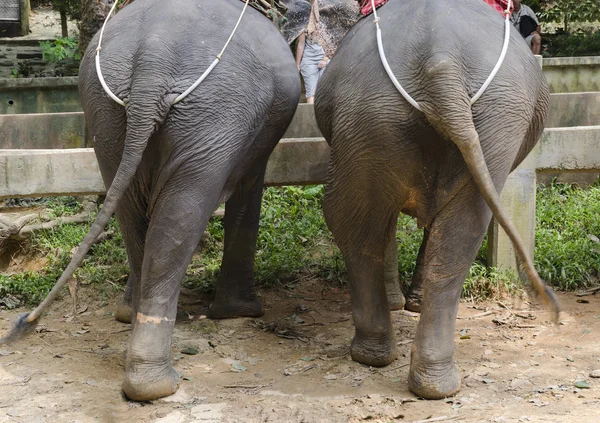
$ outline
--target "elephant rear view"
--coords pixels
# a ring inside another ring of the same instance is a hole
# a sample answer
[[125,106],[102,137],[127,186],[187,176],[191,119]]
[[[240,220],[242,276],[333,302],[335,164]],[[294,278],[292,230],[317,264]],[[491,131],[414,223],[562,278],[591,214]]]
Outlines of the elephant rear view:
[[[252,8],[247,9],[224,55],[219,54],[233,30],[244,6],[239,0],[144,0],[127,6],[107,23],[100,49],[98,33],[92,40],[81,62],[79,88],[89,137],[95,149],[103,179],[109,189],[103,208],[65,271],[50,294],[36,310],[20,318],[12,332],[0,342],[12,341],[34,328],[42,312],[73,273],[114,212],[121,228],[130,266],[130,277],[120,318],[134,323],[125,363],[124,394],[132,400],[151,400],[172,394],[177,389],[180,377],[171,364],[171,348],[180,284],[210,217],[219,204],[226,200],[224,254],[214,302],[209,309],[209,317],[260,316],[265,312],[253,289],[253,268],[265,168],[270,154],[290,123],[299,101],[300,83],[293,56],[285,40],[269,20]],[[220,62],[203,82],[179,103],[173,101],[196,81],[219,55]],[[110,90],[125,103],[124,107],[111,99],[104,90],[96,73],[95,54],[100,50],[102,74]]]
[[325,218],[343,254],[348,268],[355,332],[351,350],[354,361],[381,367],[396,359],[396,347],[389,309],[402,307],[404,300],[398,288],[396,226],[399,211],[415,217],[425,233],[417,261],[409,303],[419,307],[422,312],[412,349],[408,386],[417,395],[432,399],[451,396],[460,390],[460,376],[454,362],[454,329],[462,285],[479,248],[493,213],[512,238],[535,287],[558,309],[553,293],[541,281],[501,206],[498,195],[511,171],[524,159],[540,137],[548,110],[549,92],[540,67],[521,36],[512,27],[507,57],[489,88],[473,106],[471,100],[495,67],[505,38],[503,16],[480,0],[393,0],[378,9],[385,50],[392,71],[408,93],[419,103],[421,112],[402,98],[385,72],[379,56],[373,18],[364,18],[347,34],[322,79],[316,94],[315,114],[320,128],[332,148],[324,206]]

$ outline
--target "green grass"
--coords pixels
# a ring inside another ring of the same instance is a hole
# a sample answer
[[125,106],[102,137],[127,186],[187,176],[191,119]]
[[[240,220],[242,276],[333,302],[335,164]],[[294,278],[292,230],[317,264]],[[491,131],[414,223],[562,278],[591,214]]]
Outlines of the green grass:
[[[255,266],[256,280],[263,286],[283,285],[292,286],[305,278],[316,277],[334,284],[343,284],[347,278],[345,265],[322,216],[323,186],[270,188],[265,190]],[[600,264],[600,212],[600,186],[583,189],[566,185],[555,184],[538,188],[535,264],[542,277],[559,289],[572,290],[584,287],[597,280]],[[0,276],[0,298],[6,294],[16,295],[29,304],[39,302],[55,282],[68,261],[71,251],[81,240],[90,225],[62,225],[51,230],[38,233],[30,242],[29,251],[49,259],[43,271]],[[112,238],[95,245],[76,275],[80,283],[93,285],[109,295],[123,286],[128,272],[125,249],[114,218],[109,225],[115,234]],[[212,218],[209,224],[202,248],[202,254],[195,254],[184,281],[185,286],[211,292],[218,274],[222,253],[224,231],[222,219]],[[463,289],[463,296],[472,299],[492,298],[504,294],[514,295],[519,293],[519,284],[513,274],[484,267],[488,245],[485,241],[470,271]],[[422,230],[417,228],[415,220],[406,216],[400,216],[397,233],[400,277],[407,285],[414,270],[415,260],[422,237]],[[45,204],[55,216],[77,213],[81,206],[73,198],[61,198]]]
[[597,281],[600,268],[600,188],[598,184],[592,187],[584,189],[561,184],[553,184],[547,187],[538,189],[537,200],[536,233],[535,264],[541,277],[552,285],[564,290],[573,290],[587,286]]

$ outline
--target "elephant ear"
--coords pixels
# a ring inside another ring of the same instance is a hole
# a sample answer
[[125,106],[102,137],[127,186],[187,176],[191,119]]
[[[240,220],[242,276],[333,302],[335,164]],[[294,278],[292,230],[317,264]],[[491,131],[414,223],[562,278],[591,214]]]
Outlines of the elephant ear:
[[320,26],[324,33],[324,48],[327,56],[331,58],[335,53],[340,42],[345,35],[357,22],[362,17],[359,13],[359,6],[356,0],[318,0]]
[[310,17],[311,5],[308,0],[280,0],[287,8],[285,15],[285,22],[280,28],[281,32],[289,45],[303,32],[307,29]]

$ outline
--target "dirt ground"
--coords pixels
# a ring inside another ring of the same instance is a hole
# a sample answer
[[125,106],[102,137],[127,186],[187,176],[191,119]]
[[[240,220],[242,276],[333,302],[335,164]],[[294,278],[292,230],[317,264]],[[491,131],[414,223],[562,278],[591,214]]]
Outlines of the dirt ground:
[[[15,346],[0,346],[0,422],[134,422],[173,423],[196,422],[385,422],[410,421],[517,422],[600,422],[600,380],[589,375],[600,368],[600,296],[577,297],[573,294],[560,294],[564,312],[557,327],[548,322],[548,314],[538,307],[525,304],[518,308],[506,303],[461,304],[456,334],[456,358],[463,375],[463,389],[456,397],[438,401],[421,400],[410,393],[407,386],[410,345],[419,316],[404,312],[393,313],[399,344],[400,358],[387,368],[375,369],[350,361],[349,346],[353,332],[348,293],[342,288],[333,288],[318,281],[304,281],[293,290],[281,289],[262,292],[267,311],[264,318],[214,321],[204,318],[207,301],[185,291],[181,298],[173,346],[174,366],[183,375],[179,391],[172,397],[147,403],[130,402],[121,397],[122,357],[131,328],[113,319],[114,302],[103,306],[91,296],[79,303],[77,315],[72,314],[73,305],[67,294],[43,320],[37,333]],[[22,310],[0,311],[0,331],[5,332]],[[577,381],[584,381],[590,388],[575,388]]]

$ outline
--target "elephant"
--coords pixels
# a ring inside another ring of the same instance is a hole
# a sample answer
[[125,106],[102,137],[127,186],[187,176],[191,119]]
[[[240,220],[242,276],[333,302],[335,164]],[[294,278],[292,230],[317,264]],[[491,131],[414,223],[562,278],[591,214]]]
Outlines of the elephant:
[[[6,340],[16,339],[34,328],[43,310],[73,273],[114,212],[121,228],[131,272],[129,282],[133,313],[133,329],[125,360],[124,395],[133,400],[150,400],[174,394],[181,378],[171,364],[171,346],[181,282],[210,217],[219,204],[226,202],[224,222],[225,230],[224,252],[214,300],[210,306],[209,317],[260,316],[265,312],[254,290],[254,260],[264,178],[268,158],[293,118],[300,96],[300,80],[291,50],[275,25],[253,8],[247,9],[231,42],[211,74],[181,102],[174,104],[174,100],[197,80],[215,59],[231,33],[245,4],[239,0],[180,0],[173,2],[148,0],[131,3],[108,22],[100,51],[102,74],[111,91],[125,103],[125,108],[112,100],[104,90],[96,73],[95,56],[99,41],[99,33],[92,40],[80,64],[79,89],[89,138],[93,143],[102,176],[108,190],[104,204],[91,228],[51,293],[33,313],[21,317]],[[126,319],[130,311],[125,303],[120,311]]]
[[406,91],[419,103],[420,112],[401,96],[386,73],[379,57],[373,18],[363,18],[346,35],[317,87],[315,109],[318,126],[331,147],[323,214],[347,265],[355,334],[350,348],[353,360],[371,366],[388,366],[398,353],[389,309],[402,307],[404,300],[398,286],[396,227],[399,212],[413,216],[425,230],[413,282],[416,301],[422,288],[423,304],[412,347],[408,382],[410,391],[425,399],[438,399],[454,395],[460,390],[461,378],[454,361],[454,331],[462,285],[479,248],[493,214],[512,239],[534,288],[551,304],[556,319],[559,313],[557,299],[537,274],[510,220],[503,210],[498,196],[510,172],[524,159],[542,134],[549,103],[549,90],[539,65],[519,33],[511,27],[509,47],[504,63],[486,92],[471,106],[471,99],[494,69],[502,48],[505,28],[502,16],[481,0],[410,0],[386,2],[378,11],[383,43],[389,66]]

